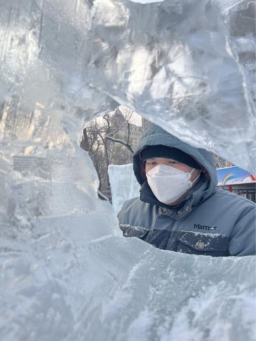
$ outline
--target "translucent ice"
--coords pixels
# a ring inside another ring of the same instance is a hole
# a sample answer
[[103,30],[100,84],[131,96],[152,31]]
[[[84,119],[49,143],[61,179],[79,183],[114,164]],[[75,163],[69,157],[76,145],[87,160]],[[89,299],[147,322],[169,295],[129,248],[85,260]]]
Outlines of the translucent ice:
[[117,213],[119,212],[124,202],[129,199],[139,196],[139,191],[140,187],[134,175],[133,170],[132,164],[125,165],[110,165],[108,169],[109,178],[111,187],[112,200],[112,204],[115,211]]
[[0,329],[1,339],[8,340],[149,340],[255,340],[255,257],[233,258],[216,258],[181,254],[159,250],[135,238],[127,239],[112,236],[108,225],[114,223],[110,212],[104,215],[97,213],[92,214],[42,219],[35,224],[30,234],[30,243],[21,242],[9,243],[1,238],[1,255],[0,310],[1,314]]
[[[255,109],[252,98],[255,88],[255,31],[254,27],[255,1],[201,1],[196,3],[192,0],[178,1],[173,0],[144,5],[137,3],[123,1],[96,1],[93,10],[93,28],[92,33],[101,49],[101,53],[96,53],[97,61],[90,70],[91,80],[97,89],[101,89],[118,101],[126,104],[151,121],[156,122],[165,129],[178,136],[182,133],[182,139],[196,146],[203,147],[251,171],[255,171]],[[107,89],[102,83],[102,77],[106,77]],[[106,15],[111,10],[111,16]]]
[[0,339],[26,340],[151,339],[237,339],[246,340],[255,339],[255,258],[212,258],[178,254],[159,250],[137,239],[124,239],[119,231],[117,219],[110,204],[99,200],[97,195],[98,179],[89,156],[78,147],[83,126],[99,113],[115,108],[119,103],[128,106],[192,144],[203,146],[244,167],[254,171],[255,151],[254,133],[255,115],[253,103],[254,89],[253,49],[255,38],[251,25],[254,5],[252,1],[166,1],[144,5],[124,0],[73,1],[69,0],[0,0],[0,178],[1,186],[0,211]]
[[[241,1],[235,0],[204,0],[195,4],[193,0],[180,1],[176,0],[151,3],[145,5],[124,0],[97,0],[92,3],[87,1],[6,0],[0,0],[1,11],[0,16],[0,58],[2,62],[0,68],[0,102],[16,96],[23,119],[16,119],[26,126],[25,111],[28,123],[36,102],[48,110],[57,110],[68,118],[90,120],[96,113],[116,107],[116,101],[134,108],[137,112],[178,136],[182,133],[182,138],[193,145],[203,147],[255,173],[255,109],[253,98],[255,99],[255,2],[248,0]],[[67,121],[63,122],[59,119],[63,126],[67,126]]]

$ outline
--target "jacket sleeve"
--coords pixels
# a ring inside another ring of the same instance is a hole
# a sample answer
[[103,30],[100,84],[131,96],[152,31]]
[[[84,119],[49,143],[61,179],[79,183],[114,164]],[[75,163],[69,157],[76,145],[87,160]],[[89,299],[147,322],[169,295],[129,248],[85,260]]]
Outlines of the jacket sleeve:
[[118,214],[119,226],[122,231],[124,236],[128,236],[127,234],[127,230],[130,230],[131,227],[129,223],[130,223],[130,219],[129,210],[132,205],[133,200],[127,200],[129,201],[125,201],[121,209]]
[[229,248],[229,252],[231,256],[241,256],[256,255],[256,208],[254,205],[247,213],[241,216],[234,226],[232,233],[230,237]]
[[127,237],[135,237],[139,238],[143,240],[145,239],[148,233],[149,229],[138,224],[137,225],[138,220],[137,219],[141,216],[141,212],[138,208],[138,202],[137,204],[136,199],[137,198],[126,201],[123,205],[123,206],[118,215],[119,222],[119,226],[122,231],[124,236]]

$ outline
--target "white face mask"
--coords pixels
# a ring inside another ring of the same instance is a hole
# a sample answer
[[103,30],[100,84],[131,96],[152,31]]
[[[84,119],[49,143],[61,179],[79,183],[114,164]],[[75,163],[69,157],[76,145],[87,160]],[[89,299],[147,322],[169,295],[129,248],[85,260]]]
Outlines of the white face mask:
[[187,173],[178,169],[174,168],[170,166],[160,164],[156,166],[146,173],[148,183],[152,191],[157,199],[161,202],[166,204],[170,204],[174,202],[180,198],[188,189],[190,189],[199,177],[200,173],[196,179],[192,182],[190,181],[191,175],[194,170],[194,168],[191,172]]

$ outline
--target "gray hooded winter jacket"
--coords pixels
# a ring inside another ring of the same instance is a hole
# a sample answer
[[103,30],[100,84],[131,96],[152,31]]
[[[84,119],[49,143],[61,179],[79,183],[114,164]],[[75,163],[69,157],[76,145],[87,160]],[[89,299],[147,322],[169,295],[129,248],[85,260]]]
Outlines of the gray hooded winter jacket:
[[[118,216],[121,229],[125,237],[137,237],[159,248],[191,254],[218,256],[243,256],[256,254],[256,205],[252,202],[227,191],[216,188],[217,182],[217,177],[212,154],[203,149],[195,148],[183,142],[152,123],[143,136],[133,158],[133,164],[135,176],[141,185],[140,198],[135,198],[125,202]],[[185,200],[177,207],[172,207],[159,202],[155,197],[146,181],[145,170],[139,154],[146,146],[162,145],[179,149],[193,157],[202,166],[202,174],[198,183],[192,189]]]

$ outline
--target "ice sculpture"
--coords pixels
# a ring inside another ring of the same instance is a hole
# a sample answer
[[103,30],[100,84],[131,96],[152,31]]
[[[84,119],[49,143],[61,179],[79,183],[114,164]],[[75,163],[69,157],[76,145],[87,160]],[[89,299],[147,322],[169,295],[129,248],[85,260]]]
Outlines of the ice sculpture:
[[[255,108],[250,90],[255,90],[255,32],[254,27],[255,3],[251,1],[202,1],[195,4],[193,0],[178,1],[144,4],[123,1],[96,1],[93,10],[93,24],[92,35],[97,41],[97,45],[102,50],[94,55],[94,62],[90,71],[90,79],[97,89],[101,89],[122,104],[126,104],[151,121],[155,122],[178,137],[182,131],[182,139],[195,146],[203,147],[248,170],[255,173]],[[102,76],[106,79],[107,89],[102,83]]]
[[98,178],[88,155],[80,150],[77,143],[84,124],[100,113],[114,108],[120,103],[131,107],[141,114],[195,145],[199,144],[244,167],[253,170],[255,146],[254,137],[253,77],[252,50],[255,35],[248,29],[241,33],[241,29],[255,6],[252,1],[167,1],[142,5],[128,1],[102,0],[89,1],[75,0],[0,0],[0,178],[2,194],[0,200],[0,339],[24,340],[153,339],[255,339],[255,257],[217,259],[184,255],[158,250],[136,239],[124,239],[120,233],[116,216],[110,204],[97,197]]
[[233,258],[217,258],[194,256],[159,250],[135,238],[127,239],[97,234],[95,227],[102,225],[102,233],[109,223],[110,215],[99,218],[97,214],[46,219],[38,223],[31,235],[30,244],[13,243],[5,257],[1,251],[1,284],[0,310],[1,314],[0,331],[1,339],[8,340],[178,340],[255,340],[255,257]]
[[[1,67],[1,101],[5,101],[7,96],[22,94],[22,98],[29,111],[34,109],[34,99],[48,109],[64,111],[68,117],[81,116],[88,121],[96,113],[116,107],[116,102],[128,105],[150,120],[155,121],[169,131],[177,135],[182,131],[182,138],[190,143],[210,150],[238,165],[255,173],[255,107],[253,101],[255,97],[255,33],[254,26],[255,4],[252,0],[205,0],[196,4],[191,0],[179,1],[175,0],[152,3],[145,5],[124,0],[95,1],[92,3],[80,0],[72,1],[19,0],[1,1],[1,58],[4,62]],[[9,84],[15,84],[15,90],[10,88]]]
[[139,191],[140,187],[134,175],[133,170],[132,164],[128,164],[126,165],[110,165],[108,169],[109,178],[110,182],[112,198],[112,204],[116,214],[119,212],[124,202],[129,199],[139,196]]

